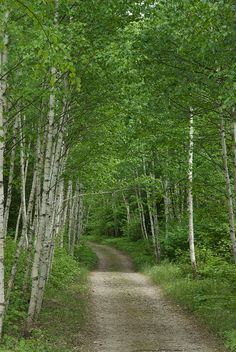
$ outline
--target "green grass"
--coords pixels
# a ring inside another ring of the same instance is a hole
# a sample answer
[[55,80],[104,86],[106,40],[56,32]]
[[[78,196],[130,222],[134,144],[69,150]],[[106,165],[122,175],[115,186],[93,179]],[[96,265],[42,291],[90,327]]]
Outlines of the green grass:
[[81,267],[85,267],[89,270],[93,270],[97,263],[97,257],[95,253],[92,250],[86,243],[84,240],[82,240],[79,247],[76,248],[75,253],[75,259],[77,260]]
[[[0,352],[73,352],[75,348],[81,344],[80,337],[85,324],[87,315],[88,287],[88,268],[92,268],[96,261],[96,255],[83,243],[81,247],[77,252],[78,257],[81,253],[80,262],[68,255],[64,249],[56,249],[54,263],[48,286],[46,292],[43,307],[38,322],[35,327],[30,338],[22,338],[22,320],[17,321],[14,316],[14,308],[18,315],[21,314],[26,316],[25,312],[18,312],[19,308],[18,302],[15,308],[13,302],[6,333],[0,348]],[[23,311],[26,306],[21,306]],[[18,288],[15,294],[18,295]],[[15,328],[13,328],[13,321]]]
[[100,239],[102,238],[91,237],[91,240],[97,241],[104,244],[110,245],[125,252],[131,256],[137,269],[150,276],[153,282],[161,286],[166,294],[176,303],[193,313],[203,321],[214,331],[222,337],[229,350],[235,352],[236,348],[236,275],[235,266],[225,261],[221,258],[213,255],[210,250],[207,259],[204,254],[204,261],[201,260],[202,249],[199,249],[197,255],[199,259],[199,271],[200,275],[199,280],[193,280],[191,274],[191,268],[189,264],[188,254],[183,254],[179,263],[174,263],[164,262],[158,266],[154,264],[154,258],[148,245],[141,241],[132,242],[127,238]]
[[66,351],[72,351],[75,347],[80,345],[80,331],[84,325],[87,313],[87,308],[86,304],[88,295],[87,273],[87,269],[80,269],[78,273],[64,290],[59,290],[54,288],[49,291],[46,297],[43,310],[41,314],[38,326],[40,334],[41,332],[43,337],[39,336],[41,340],[48,340],[50,347],[54,351]]
[[207,323],[210,328],[211,328],[224,338],[227,346],[231,348],[232,351],[236,351],[235,346],[236,307],[236,299],[232,284],[223,278],[217,279],[204,278],[197,280],[193,280],[189,277],[185,277],[180,267],[169,263],[153,267],[146,269],[145,273],[151,277],[153,281],[163,287],[168,296],[170,296],[174,302],[180,304],[195,314]]

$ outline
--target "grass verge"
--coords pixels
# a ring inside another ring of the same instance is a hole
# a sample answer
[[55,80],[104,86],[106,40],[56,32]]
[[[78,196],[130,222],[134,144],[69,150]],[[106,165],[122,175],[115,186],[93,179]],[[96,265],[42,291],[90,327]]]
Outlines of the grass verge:
[[76,250],[75,259],[68,255],[64,249],[56,249],[54,263],[46,293],[43,308],[38,321],[32,333],[32,335],[29,339],[22,338],[20,333],[21,329],[20,322],[13,330],[11,324],[9,324],[3,341],[0,347],[0,352],[72,352],[84,343],[83,338],[87,334],[83,333],[85,326],[87,314],[87,304],[89,291],[88,282],[88,272],[96,264],[96,256],[86,244],[82,243],[81,247]]

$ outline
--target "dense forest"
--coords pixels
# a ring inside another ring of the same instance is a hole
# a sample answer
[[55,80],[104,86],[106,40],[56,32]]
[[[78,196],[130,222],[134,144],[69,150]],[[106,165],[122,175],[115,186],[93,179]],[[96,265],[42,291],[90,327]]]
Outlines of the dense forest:
[[[54,282],[73,276],[74,261],[80,261],[80,256],[91,256],[85,240],[104,242],[122,249],[131,255],[138,269],[152,267],[150,275],[159,283],[158,277],[172,270],[171,282],[179,275],[185,280],[179,293],[179,300],[190,283],[193,296],[189,306],[197,305],[197,310],[205,309],[204,315],[211,315],[212,327],[223,337],[231,350],[236,350],[236,237],[235,232],[236,190],[236,69],[235,55],[236,27],[236,6],[234,0],[161,0],[155,1],[109,0],[1,0],[0,5],[0,238],[0,335],[30,336],[41,312],[45,295]],[[216,324],[221,318],[225,325]]]

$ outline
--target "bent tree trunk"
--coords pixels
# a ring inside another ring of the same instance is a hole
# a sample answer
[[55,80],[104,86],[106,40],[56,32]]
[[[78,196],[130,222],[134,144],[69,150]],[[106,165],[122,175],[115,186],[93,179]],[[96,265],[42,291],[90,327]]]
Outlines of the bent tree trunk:
[[193,277],[197,277],[197,267],[195,254],[194,233],[194,224],[193,217],[194,213],[193,206],[193,159],[194,145],[194,141],[193,137],[194,137],[193,117],[193,113],[191,111],[190,116],[189,137],[189,154],[188,175],[188,204],[189,226],[189,240],[190,256],[192,268]]
[[222,152],[223,166],[225,179],[226,187],[226,192],[228,207],[228,214],[229,222],[230,236],[232,248],[232,253],[235,264],[236,264],[236,246],[235,227],[234,212],[233,203],[233,199],[230,180],[228,164],[227,155],[227,149],[226,138],[224,122],[224,118],[225,117],[221,116],[221,136]]

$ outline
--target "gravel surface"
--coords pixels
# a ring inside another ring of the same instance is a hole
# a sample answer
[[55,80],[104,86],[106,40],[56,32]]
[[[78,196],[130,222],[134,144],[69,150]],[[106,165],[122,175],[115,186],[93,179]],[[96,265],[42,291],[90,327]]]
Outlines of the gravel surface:
[[191,352],[223,352],[224,350],[219,340],[210,333],[206,328],[202,326],[180,308],[169,301],[162,292],[162,290],[156,286],[145,276],[139,273],[134,272],[132,263],[128,257],[119,251],[107,246],[95,244],[91,244],[91,246],[98,256],[98,265],[97,270],[91,273],[91,294],[90,311],[91,311],[89,331],[87,330],[90,341],[84,347],[83,351],[90,352]]

